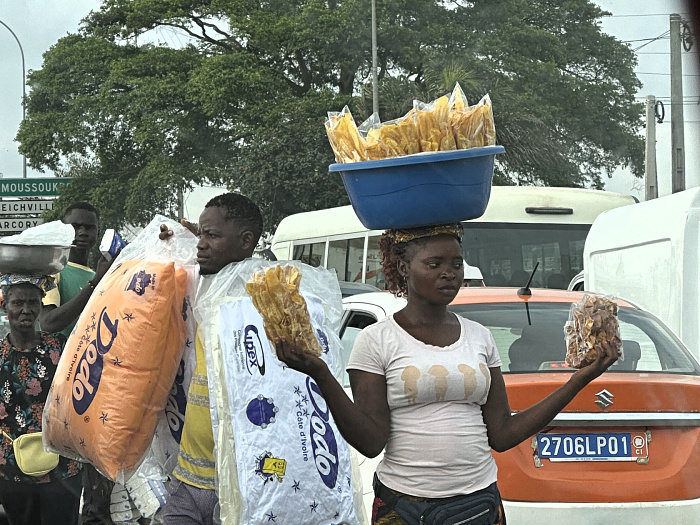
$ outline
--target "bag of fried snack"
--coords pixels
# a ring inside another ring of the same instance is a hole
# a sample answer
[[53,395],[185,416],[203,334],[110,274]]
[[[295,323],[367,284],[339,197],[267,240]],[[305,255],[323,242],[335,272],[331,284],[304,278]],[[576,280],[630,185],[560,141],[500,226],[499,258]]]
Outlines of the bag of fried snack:
[[455,139],[449,123],[449,114],[450,102],[448,96],[443,96],[428,104],[418,101],[414,101],[414,108],[416,112],[416,120],[420,143],[421,151],[425,152],[432,151],[450,151],[456,149]]
[[387,149],[380,137],[380,129],[382,125],[378,113],[375,112],[358,127],[361,138],[364,139],[364,143],[367,160],[379,160],[387,158]]
[[314,334],[305,300],[300,293],[299,286],[302,276],[298,268],[289,265],[277,266],[254,273],[250,281],[246,282],[246,290],[251,297],[254,305],[263,318],[265,331],[269,340],[274,342],[277,337],[291,342],[299,338],[303,343],[303,350],[318,357],[323,352],[320,345]]
[[566,362],[569,366],[579,369],[589,365],[595,361],[602,350],[602,345],[609,345],[620,351],[622,347],[619,325],[617,318],[618,308],[616,301],[613,297],[593,294],[585,294],[581,303],[572,303],[570,311],[569,320],[565,325],[564,330],[567,347]]
[[365,148],[364,141],[360,134],[348,107],[346,105],[341,112],[328,112],[328,117],[325,123],[326,131],[337,162],[342,163],[359,162],[367,159]]
[[387,156],[388,158],[418,153],[421,152],[417,126],[415,119],[416,110],[412,109],[403,117],[393,120],[385,122],[380,129],[380,137],[387,149]]
[[454,102],[449,115],[449,122],[455,138],[457,149],[465,149],[495,145],[496,141],[496,135],[491,101],[488,94],[483,97],[478,104],[470,107],[466,106],[466,98],[457,84],[453,93]]

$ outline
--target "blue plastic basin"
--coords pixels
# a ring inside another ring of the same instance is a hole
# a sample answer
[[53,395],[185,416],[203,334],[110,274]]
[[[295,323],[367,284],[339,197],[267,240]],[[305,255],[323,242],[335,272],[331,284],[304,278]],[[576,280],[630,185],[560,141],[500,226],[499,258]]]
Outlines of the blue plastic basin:
[[503,146],[489,146],[481,148],[419,154],[382,160],[330,165],[328,171],[340,173],[353,208],[361,222],[368,229],[404,228],[457,222],[480,217],[485,211],[490,195],[495,155],[505,152]]

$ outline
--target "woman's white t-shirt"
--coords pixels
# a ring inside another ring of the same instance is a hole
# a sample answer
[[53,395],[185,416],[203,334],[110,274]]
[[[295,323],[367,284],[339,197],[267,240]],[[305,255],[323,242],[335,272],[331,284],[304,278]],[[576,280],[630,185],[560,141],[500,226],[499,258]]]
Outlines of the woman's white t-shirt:
[[481,325],[460,316],[461,334],[456,342],[446,347],[428,345],[410,336],[391,316],[364,329],[357,337],[347,367],[385,376],[387,384],[387,400],[391,411],[390,430],[384,456],[377,468],[377,476],[386,486],[409,495],[432,498],[439,498],[470,493],[487,487],[497,480],[497,468],[489,446],[481,409],[487,398],[490,385],[490,367],[499,367],[501,363],[491,332]]

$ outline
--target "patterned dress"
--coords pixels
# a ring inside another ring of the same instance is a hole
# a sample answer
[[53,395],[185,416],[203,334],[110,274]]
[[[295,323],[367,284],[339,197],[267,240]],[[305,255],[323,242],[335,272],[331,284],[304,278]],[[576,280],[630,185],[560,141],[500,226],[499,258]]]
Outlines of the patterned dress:
[[[14,347],[6,336],[0,344],[0,428],[14,439],[20,435],[41,431],[43,410],[59,360],[67,338],[59,333],[51,334],[40,332],[41,343],[33,349],[23,349]],[[81,472],[78,462],[61,457],[58,466],[49,473],[41,477],[30,476],[23,473],[16,464],[12,442],[4,436],[0,434],[0,479],[31,484],[43,483],[73,476]]]

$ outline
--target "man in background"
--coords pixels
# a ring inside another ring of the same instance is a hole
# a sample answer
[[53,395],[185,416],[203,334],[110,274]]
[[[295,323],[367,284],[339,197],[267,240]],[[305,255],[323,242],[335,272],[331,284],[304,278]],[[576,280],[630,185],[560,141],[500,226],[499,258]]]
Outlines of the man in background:
[[[93,206],[86,202],[77,202],[67,208],[63,218],[64,223],[72,225],[75,231],[75,236],[66,267],[55,278],[57,287],[49,291],[44,298],[39,323],[42,331],[51,332],[61,332],[68,337],[96,287],[112,263],[103,257],[98,261],[96,273],[87,266],[90,252],[97,242],[99,230],[99,214]],[[110,515],[110,499],[114,483],[104,477],[90,464],[84,464],[82,470],[83,498],[82,525],[113,525]]]

